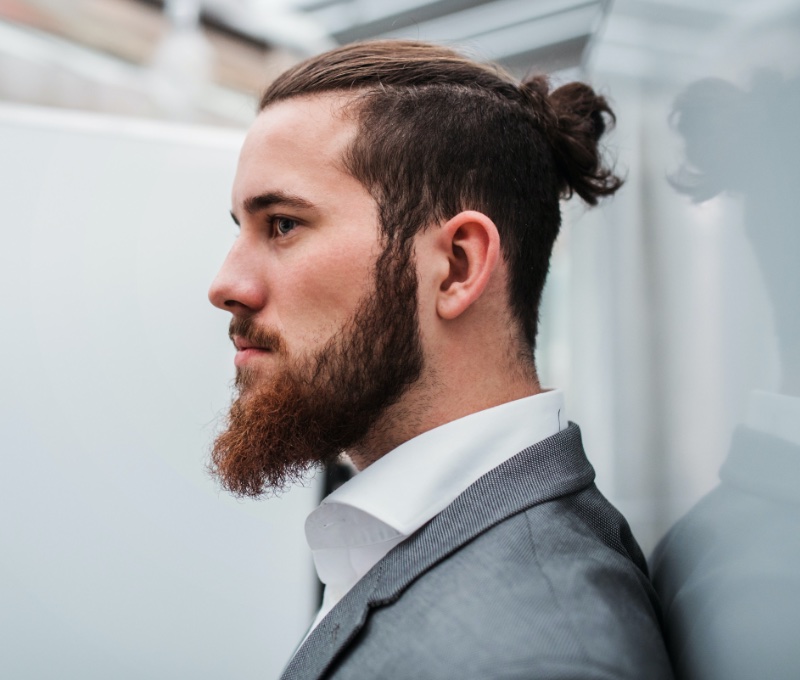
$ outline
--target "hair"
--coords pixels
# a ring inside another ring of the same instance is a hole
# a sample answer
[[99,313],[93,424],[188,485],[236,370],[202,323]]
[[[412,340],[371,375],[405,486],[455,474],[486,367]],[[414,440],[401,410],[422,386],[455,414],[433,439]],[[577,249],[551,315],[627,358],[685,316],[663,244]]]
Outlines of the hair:
[[474,62],[447,48],[417,41],[374,41],[347,45],[309,59],[284,72],[264,91],[258,110],[293,97],[329,93],[352,94],[358,134],[343,159],[346,168],[376,198],[386,247],[406,248],[416,232],[471,208],[492,218],[500,234],[501,250],[509,268],[509,295],[512,312],[519,321],[532,359],[538,322],[538,310],[553,245],[561,224],[559,200],[577,194],[587,203],[594,206],[600,198],[614,193],[623,183],[604,163],[597,143],[615,117],[605,99],[584,83],[572,82],[551,92],[548,77],[538,74],[518,83],[500,68]]
[[[746,90],[720,78],[706,78],[693,82],[677,95],[670,116],[670,124],[682,137],[685,147],[685,159],[677,171],[668,178],[674,188],[698,203],[708,200],[723,192],[746,195],[752,200],[760,196],[769,203],[793,200],[797,174],[789,172],[779,172],[781,168],[796,168],[795,158],[800,150],[800,137],[795,133],[797,113],[800,103],[800,77],[787,78],[773,70],[759,70],[754,75],[750,88]],[[783,163],[776,163],[776,159],[785,159]]]

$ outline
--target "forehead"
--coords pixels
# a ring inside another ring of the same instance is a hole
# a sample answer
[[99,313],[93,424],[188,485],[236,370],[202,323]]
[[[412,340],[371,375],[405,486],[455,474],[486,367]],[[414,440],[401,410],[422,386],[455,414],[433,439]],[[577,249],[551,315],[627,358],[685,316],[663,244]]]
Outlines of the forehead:
[[351,99],[340,95],[319,95],[285,100],[269,106],[260,113],[248,132],[240,154],[232,197],[234,210],[248,197],[268,191],[284,191],[303,196],[316,203],[335,197],[338,192],[365,190],[362,185],[346,171],[342,163],[342,154],[358,132],[356,122],[342,110]]

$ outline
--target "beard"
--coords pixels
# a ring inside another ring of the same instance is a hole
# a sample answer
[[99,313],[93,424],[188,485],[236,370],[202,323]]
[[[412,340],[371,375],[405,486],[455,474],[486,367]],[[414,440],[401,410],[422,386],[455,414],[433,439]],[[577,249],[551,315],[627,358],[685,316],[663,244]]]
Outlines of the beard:
[[272,377],[260,378],[258,372],[245,369],[237,373],[235,398],[226,419],[226,426],[213,443],[209,468],[222,486],[236,496],[254,498],[286,489],[291,483],[301,481],[312,468],[334,463],[341,453],[362,443],[373,431],[386,413],[420,377],[424,365],[417,309],[417,278],[409,243],[384,250],[375,267],[375,290],[362,299],[353,315],[315,354],[295,358],[288,356],[280,334],[256,327],[251,317],[233,318],[229,335],[238,335],[285,358],[284,366]]

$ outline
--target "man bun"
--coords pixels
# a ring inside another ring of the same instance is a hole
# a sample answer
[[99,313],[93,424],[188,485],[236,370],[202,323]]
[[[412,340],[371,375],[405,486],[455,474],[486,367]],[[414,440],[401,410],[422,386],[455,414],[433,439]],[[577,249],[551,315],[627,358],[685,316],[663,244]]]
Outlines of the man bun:
[[553,150],[555,164],[561,182],[560,191],[561,198],[569,198],[576,192],[588,205],[596,205],[600,197],[614,194],[624,182],[605,163],[598,143],[604,133],[614,125],[616,119],[605,98],[584,83],[572,82],[564,85],[551,92],[549,79],[542,74],[525,79],[519,88],[532,105],[544,133],[547,137]]

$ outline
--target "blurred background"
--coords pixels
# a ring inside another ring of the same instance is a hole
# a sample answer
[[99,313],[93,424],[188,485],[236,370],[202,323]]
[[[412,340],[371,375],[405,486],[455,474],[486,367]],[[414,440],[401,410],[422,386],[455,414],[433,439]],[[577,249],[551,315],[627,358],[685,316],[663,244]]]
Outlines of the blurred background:
[[[208,304],[205,293],[235,234],[227,212],[238,150],[263,87],[290,64],[340,44],[369,38],[408,37],[442,42],[481,60],[499,62],[517,75],[548,71],[556,82],[584,79],[608,96],[619,121],[607,148],[628,181],[616,197],[594,210],[569,202],[546,292],[538,354],[543,383],[566,389],[569,417],[579,423],[602,490],[624,512],[648,555],[672,526],[717,486],[743,428],[779,441],[781,468],[763,456],[737,478],[750,479],[762,468],[778,469],[785,489],[800,489],[800,341],[797,219],[790,204],[798,184],[800,0],[0,0],[0,277],[3,331],[0,337],[0,676],[7,678],[276,677],[312,618],[317,592],[302,523],[323,492],[321,479],[264,503],[234,501],[219,492],[203,468],[214,429],[230,398],[232,350],[226,336],[227,318]],[[798,549],[757,567],[768,571],[800,556]],[[711,519],[701,542],[723,531]],[[783,598],[798,604],[796,585]],[[765,513],[787,518],[779,504]]]

